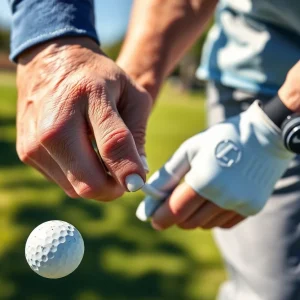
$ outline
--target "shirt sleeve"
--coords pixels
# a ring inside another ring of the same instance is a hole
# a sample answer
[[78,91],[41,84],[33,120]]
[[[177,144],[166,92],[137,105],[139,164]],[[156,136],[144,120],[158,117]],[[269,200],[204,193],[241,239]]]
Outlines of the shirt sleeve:
[[67,36],[87,36],[93,39],[99,44],[99,40],[96,31],[95,27],[94,4],[93,0],[9,0],[12,13],[11,51],[10,55],[10,59],[16,63],[17,57],[25,50],[33,46],[58,37]]

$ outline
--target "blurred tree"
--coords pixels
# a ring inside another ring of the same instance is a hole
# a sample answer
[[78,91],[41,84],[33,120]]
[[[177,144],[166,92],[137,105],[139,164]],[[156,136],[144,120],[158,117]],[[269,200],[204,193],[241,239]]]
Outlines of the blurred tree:
[[8,56],[9,56],[10,44],[10,34],[9,29],[0,26],[0,70],[9,71],[15,71],[16,67],[11,61],[10,63]]
[[10,42],[10,34],[8,30],[6,29],[0,28],[0,51],[3,52],[9,52]]

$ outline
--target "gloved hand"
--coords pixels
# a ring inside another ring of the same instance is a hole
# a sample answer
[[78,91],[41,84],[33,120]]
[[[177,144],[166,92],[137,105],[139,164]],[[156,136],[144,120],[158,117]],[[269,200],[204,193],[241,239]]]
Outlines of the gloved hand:
[[[194,136],[183,143],[167,163],[158,171],[153,174],[144,188],[144,190],[148,195],[139,206],[137,212],[137,217],[141,220],[145,221],[153,216],[155,227],[161,229],[168,227],[174,224],[180,225],[185,223],[191,225],[179,226],[185,228],[197,228],[197,214],[202,208],[201,202],[208,200],[223,213],[229,211],[235,213],[235,217],[239,216],[241,221],[244,217],[256,214],[263,208],[271,194],[278,179],[283,175],[294,155],[285,149],[281,139],[280,130],[266,115],[256,101],[250,106],[248,110],[238,115],[212,127],[205,131]],[[198,196],[184,196],[181,186],[188,186]],[[178,185],[184,176],[185,183]],[[164,221],[164,217],[170,220]],[[193,219],[192,225],[189,219]]]

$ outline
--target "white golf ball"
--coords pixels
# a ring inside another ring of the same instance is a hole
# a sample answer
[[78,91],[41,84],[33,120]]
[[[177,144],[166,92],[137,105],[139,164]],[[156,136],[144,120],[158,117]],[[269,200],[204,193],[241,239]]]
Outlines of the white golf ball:
[[60,278],[68,275],[74,271],[79,266],[84,254],[84,243],[81,235],[75,227],[64,221],[55,220],[43,223],[34,229],[28,237],[25,248],[25,253],[26,259],[31,269],[41,276],[44,277],[54,279]]

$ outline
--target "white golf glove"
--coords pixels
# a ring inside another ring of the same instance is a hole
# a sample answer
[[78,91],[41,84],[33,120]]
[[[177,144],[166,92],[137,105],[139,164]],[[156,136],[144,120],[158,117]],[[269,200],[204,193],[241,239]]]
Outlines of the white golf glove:
[[257,213],[263,208],[271,194],[277,181],[283,174],[288,167],[289,163],[293,158],[294,154],[286,150],[281,139],[281,131],[267,116],[259,106],[259,101],[256,101],[243,113],[214,126],[203,132],[198,134],[184,142],[165,165],[158,171],[153,174],[143,189],[148,195],[139,206],[137,210],[137,217],[141,220],[145,221],[153,215],[155,211],[185,176],[185,181],[193,190],[206,199],[227,210],[232,210],[244,216],[249,216]]

